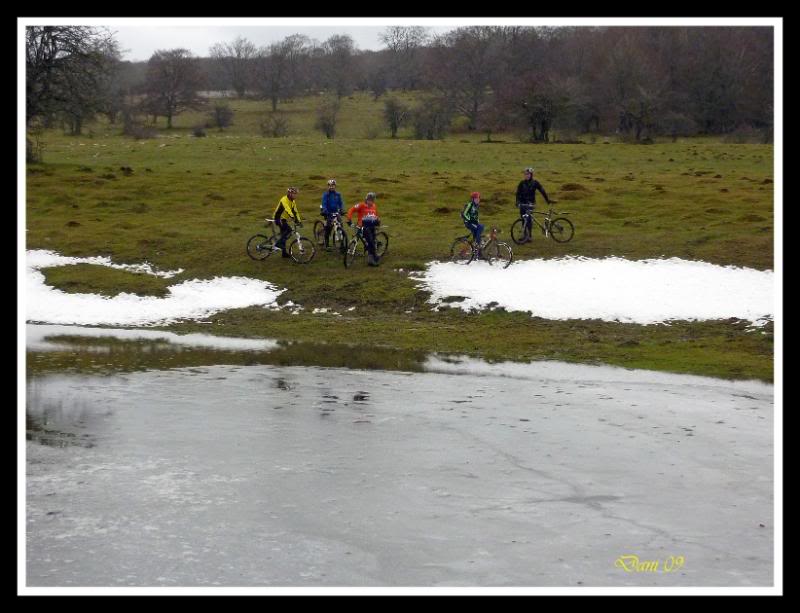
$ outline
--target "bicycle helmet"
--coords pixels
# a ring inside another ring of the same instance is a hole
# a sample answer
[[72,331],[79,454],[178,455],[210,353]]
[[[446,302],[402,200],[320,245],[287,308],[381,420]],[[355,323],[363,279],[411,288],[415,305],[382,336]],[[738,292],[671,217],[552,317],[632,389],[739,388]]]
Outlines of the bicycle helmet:
[[473,200],[477,198],[480,198],[480,193],[476,191],[474,192],[472,192],[470,196],[471,200]]
[[365,200],[368,201],[374,201],[376,197],[376,194],[373,192],[368,192],[366,195]]
[[334,179],[330,179],[326,182],[329,187],[336,186],[336,180]]
[[299,190],[295,187],[289,187],[287,190],[287,194],[297,194]]
[[528,173],[532,175],[534,174],[534,168],[530,167],[528,167],[524,169],[524,173]]

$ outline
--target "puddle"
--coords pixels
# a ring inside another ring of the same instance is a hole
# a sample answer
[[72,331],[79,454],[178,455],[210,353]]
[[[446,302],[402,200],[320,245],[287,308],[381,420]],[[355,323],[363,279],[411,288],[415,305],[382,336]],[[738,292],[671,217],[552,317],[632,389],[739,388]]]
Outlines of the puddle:
[[772,518],[773,387],[768,384],[553,362],[513,364],[367,348],[256,341],[168,333],[29,325],[26,391],[26,502],[27,584],[31,586],[327,586],[566,585],[577,576],[588,585],[644,585],[642,577],[616,573],[612,561],[621,554],[668,550],[693,562],[685,575],[647,575],[646,585],[770,585],[772,581],[772,529],[758,527]]

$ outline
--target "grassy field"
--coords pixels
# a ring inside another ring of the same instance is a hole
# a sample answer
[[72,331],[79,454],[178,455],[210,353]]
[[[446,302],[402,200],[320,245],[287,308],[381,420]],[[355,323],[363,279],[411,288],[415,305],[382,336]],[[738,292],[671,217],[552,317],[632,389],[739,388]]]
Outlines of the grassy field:
[[[203,114],[177,116],[174,130],[161,129],[160,138],[137,141],[120,136],[118,129],[102,124],[91,126],[92,136],[68,137],[54,131],[45,134],[45,164],[27,165],[26,248],[52,249],[70,256],[108,255],[120,263],[150,262],[161,269],[185,269],[169,282],[88,265],[45,270],[47,282],[66,291],[127,292],[161,296],[166,285],[187,279],[239,275],[262,279],[289,289],[280,297],[306,307],[299,315],[253,308],[226,312],[213,318],[216,325],[180,324],[170,329],[309,341],[351,342],[358,332],[389,348],[466,353],[493,359],[558,359],[738,378],[773,379],[773,326],[755,332],[740,322],[683,323],[670,326],[643,326],[590,321],[549,321],[518,313],[467,314],[453,309],[434,314],[407,273],[446,256],[452,238],[464,232],[457,213],[473,189],[482,192],[482,222],[507,232],[517,213],[512,200],[523,167],[531,165],[560,210],[567,210],[576,227],[575,239],[564,245],[538,240],[515,249],[515,259],[564,256],[674,257],[773,270],[773,149],[771,145],[737,145],[703,139],[640,145],[607,142],[573,145],[521,143],[511,135],[498,135],[493,143],[481,142],[485,135],[454,134],[442,141],[412,141],[406,131],[393,141],[385,130],[374,138],[384,103],[362,96],[343,100],[339,132],[333,141],[313,132],[313,99],[283,105],[292,123],[288,138],[259,137],[258,124],[269,109],[265,103],[232,100],[235,125],[223,133],[209,128],[207,139],[190,136]],[[332,254],[321,252],[311,265],[302,267],[276,258],[254,263],[243,251],[247,237],[257,232],[289,185],[299,186],[299,208],[309,235],[328,177],[335,177],[348,206],[357,203],[367,191],[377,191],[379,212],[391,238],[389,255],[378,269],[361,266],[348,270]],[[342,318],[310,314],[314,307],[328,307],[343,313]]]

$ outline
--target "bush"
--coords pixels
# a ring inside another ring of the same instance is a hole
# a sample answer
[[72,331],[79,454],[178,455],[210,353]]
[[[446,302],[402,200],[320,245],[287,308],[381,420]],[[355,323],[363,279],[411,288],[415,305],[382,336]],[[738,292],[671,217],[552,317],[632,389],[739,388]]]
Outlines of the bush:
[[262,136],[275,138],[287,136],[289,131],[288,129],[289,125],[288,118],[282,114],[276,112],[268,115],[265,120],[261,122],[260,127]]
[[384,103],[384,107],[383,116],[386,123],[389,128],[392,138],[396,138],[397,133],[400,127],[409,115],[409,108],[397,99],[393,98],[389,98]]
[[382,131],[382,124],[374,122],[371,122],[365,125],[364,132],[364,138],[371,140],[377,139],[380,135]]
[[692,118],[681,113],[671,112],[665,115],[659,122],[659,129],[660,133],[670,136],[674,142],[679,137],[687,137],[696,135],[698,132],[698,125]]
[[315,124],[315,128],[319,129],[325,134],[326,138],[331,139],[335,136],[335,132],[337,121],[337,117],[340,107],[338,101],[334,99],[324,99],[317,109],[317,120]]
[[415,136],[418,139],[424,139],[431,140],[443,138],[449,129],[451,122],[451,113],[443,103],[434,101],[423,102],[423,103],[415,109],[413,120]]
[[193,136],[200,138],[201,137],[206,137],[207,135],[203,126],[197,126],[193,128]]
[[216,103],[213,108],[213,109],[209,115],[210,123],[210,127],[216,127],[221,131],[225,128],[231,126],[233,123],[234,112],[227,103]]
[[150,126],[145,125],[141,123],[136,122],[125,126],[123,132],[125,134],[137,140],[149,139],[156,138],[157,134],[157,130]]
[[765,143],[765,135],[763,130],[760,130],[750,125],[740,125],[735,129],[722,137],[723,142],[734,144],[744,144]]

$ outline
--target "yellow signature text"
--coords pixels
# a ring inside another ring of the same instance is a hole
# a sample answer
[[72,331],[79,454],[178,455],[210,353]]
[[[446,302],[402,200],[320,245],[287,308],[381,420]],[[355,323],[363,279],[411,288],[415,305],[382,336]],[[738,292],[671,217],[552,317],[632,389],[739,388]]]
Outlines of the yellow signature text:
[[615,567],[619,568],[629,573],[649,573],[663,572],[667,573],[674,572],[682,568],[685,564],[685,560],[684,556],[670,556],[663,560],[645,560],[634,554],[626,554],[618,557],[615,562]]

